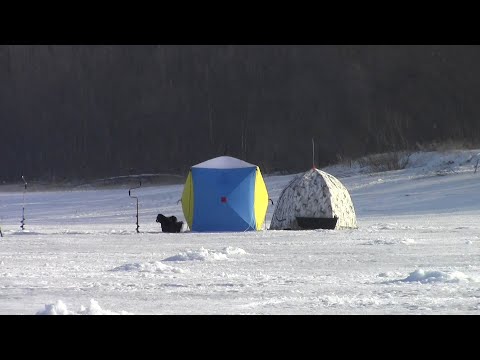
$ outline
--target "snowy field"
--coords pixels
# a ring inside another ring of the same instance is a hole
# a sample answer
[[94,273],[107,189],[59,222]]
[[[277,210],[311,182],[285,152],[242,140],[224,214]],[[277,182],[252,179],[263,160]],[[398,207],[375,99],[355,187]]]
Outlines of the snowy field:
[[[323,169],[338,177],[350,192],[356,211],[359,228],[355,230],[265,231],[241,233],[199,233],[163,234],[155,220],[157,214],[174,215],[184,220],[179,200],[184,185],[152,186],[135,190],[140,202],[140,235],[135,232],[135,201],[128,197],[128,189],[36,192],[27,192],[25,232],[20,230],[22,207],[22,187],[16,192],[0,190],[0,225],[4,234],[0,241],[0,314],[480,314],[480,172],[474,173],[480,150],[413,154],[405,170],[373,173],[355,164],[351,167],[337,166]],[[270,197],[276,202],[281,191],[294,175],[265,177]],[[270,204],[267,216],[268,225],[274,209]]]

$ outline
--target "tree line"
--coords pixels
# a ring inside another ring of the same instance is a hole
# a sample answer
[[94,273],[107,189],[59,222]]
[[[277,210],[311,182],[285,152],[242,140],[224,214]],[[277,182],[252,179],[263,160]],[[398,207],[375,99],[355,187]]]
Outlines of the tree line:
[[229,155],[257,164],[267,173],[278,171],[294,172],[309,169],[312,160],[311,139],[315,140],[315,158],[318,166],[377,152],[408,149],[427,142],[453,140],[474,144],[480,135],[480,46],[471,45],[55,45],[1,45],[0,50],[0,181],[17,181],[21,176],[52,181],[96,178],[119,175],[147,173],[169,173],[185,175],[190,166],[216,156]]

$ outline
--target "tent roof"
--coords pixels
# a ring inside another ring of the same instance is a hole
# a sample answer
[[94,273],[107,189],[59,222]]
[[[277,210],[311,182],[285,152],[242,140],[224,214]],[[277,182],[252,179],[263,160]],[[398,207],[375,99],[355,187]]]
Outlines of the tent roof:
[[251,164],[233,157],[225,156],[219,156],[221,157],[214,158],[198,164],[191,167],[194,168],[199,168],[220,169],[226,169],[243,168],[256,167],[256,165]]

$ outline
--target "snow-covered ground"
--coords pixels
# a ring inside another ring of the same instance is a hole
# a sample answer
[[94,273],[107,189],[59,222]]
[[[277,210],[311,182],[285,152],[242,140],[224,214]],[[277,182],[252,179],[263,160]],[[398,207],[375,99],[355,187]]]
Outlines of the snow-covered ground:
[[[407,169],[374,174],[355,164],[351,167],[338,165],[323,169],[338,177],[350,192],[356,211],[359,228],[355,230],[281,231],[266,231],[239,233],[196,233],[164,234],[155,220],[157,214],[175,215],[184,220],[179,200],[184,185],[152,186],[134,190],[140,201],[140,235],[135,232],[135,201],[128,197],[128,189],[43,192],[28,192],[26,198],[26,230],[21,232],[22,192],[0,191],[0,225],[4,234],[0,241],[0,314],[480,314],[480,172],[474,173],[480,150],[442,153],[418,153],[411,155]],[[295,175],[265,177],[270,197],[276,202],[281,190]],[[271,205],[266,218],[268,224],[274,209]]]

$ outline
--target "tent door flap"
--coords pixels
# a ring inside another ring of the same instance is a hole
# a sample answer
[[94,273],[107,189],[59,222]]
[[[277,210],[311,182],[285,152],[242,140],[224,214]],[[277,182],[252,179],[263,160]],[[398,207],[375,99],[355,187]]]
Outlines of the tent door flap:
[[331,230],[335,229],[336,224],[338,219],[337,217],[331,218],[327,218],[305,217],[296,217],[298,225],[303,229],[331,229]]

